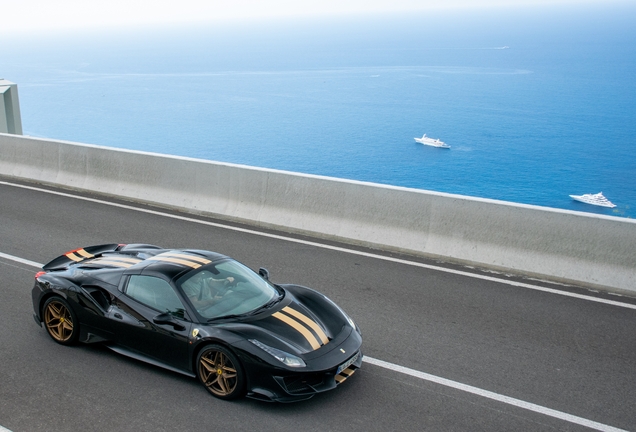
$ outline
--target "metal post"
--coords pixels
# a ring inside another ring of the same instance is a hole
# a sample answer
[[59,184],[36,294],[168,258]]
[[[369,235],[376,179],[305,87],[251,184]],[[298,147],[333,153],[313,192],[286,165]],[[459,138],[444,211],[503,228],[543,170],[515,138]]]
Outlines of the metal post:
[[11,134],[22,135],[22,126],[21,119],[18,96],[17,84],[11,82],[7,80],[0,78],[0,133],[9,133]]

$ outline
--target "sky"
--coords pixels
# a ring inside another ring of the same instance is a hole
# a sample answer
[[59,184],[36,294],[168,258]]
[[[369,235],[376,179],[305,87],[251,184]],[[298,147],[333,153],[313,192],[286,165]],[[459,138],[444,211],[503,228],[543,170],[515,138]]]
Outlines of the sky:
[[92,29],[125,26],[152,26],[164,24],[172,24],[260,20],[275,18],[283,18],[402,12],[434,9],[503,8],[522,6],[569,5],[622,3],[626,0],[178,0],[33,0],[0,0],[0,33],[31,33],[81,29]]

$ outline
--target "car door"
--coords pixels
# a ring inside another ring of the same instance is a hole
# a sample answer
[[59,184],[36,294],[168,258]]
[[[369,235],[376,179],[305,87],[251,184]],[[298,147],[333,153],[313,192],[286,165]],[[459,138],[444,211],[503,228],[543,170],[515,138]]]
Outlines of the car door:
[[[124,283],[122,293],[117,299],[117,306],[127,317],[116,324],[118,328],[116,332],[118,344],[172,367],[187,371],[191,369],[188,358],[189,335],[192,326],[183,303],[172,286],[166,281],[158,277],[146,275],[130,275]],[[157,318],[164,317],[163,321]]]

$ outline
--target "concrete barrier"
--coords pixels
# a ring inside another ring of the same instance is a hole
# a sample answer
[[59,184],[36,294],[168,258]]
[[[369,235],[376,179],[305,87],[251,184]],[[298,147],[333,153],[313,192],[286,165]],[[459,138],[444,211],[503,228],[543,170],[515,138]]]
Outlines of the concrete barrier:
[[0,134],[0,175],[105,194],[261,226],[367,246],[498,269],[512,270],[523,274],[617,291],[636,292],[636,220],[626,219],[397,187],[201,160],[4,134]]

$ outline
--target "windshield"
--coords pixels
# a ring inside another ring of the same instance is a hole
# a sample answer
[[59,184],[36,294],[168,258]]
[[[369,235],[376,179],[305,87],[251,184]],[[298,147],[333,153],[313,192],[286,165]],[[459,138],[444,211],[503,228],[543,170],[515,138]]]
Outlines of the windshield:
[[278,298],[280,294],[275,287],[250,269],[234,260],[228,260],[218,263],[210,264],[200,268],[197,272],[186,275],[186,279],[179,281],[181,289],[199,315],[207,320],[232,315],[242,315],[260,308]]

